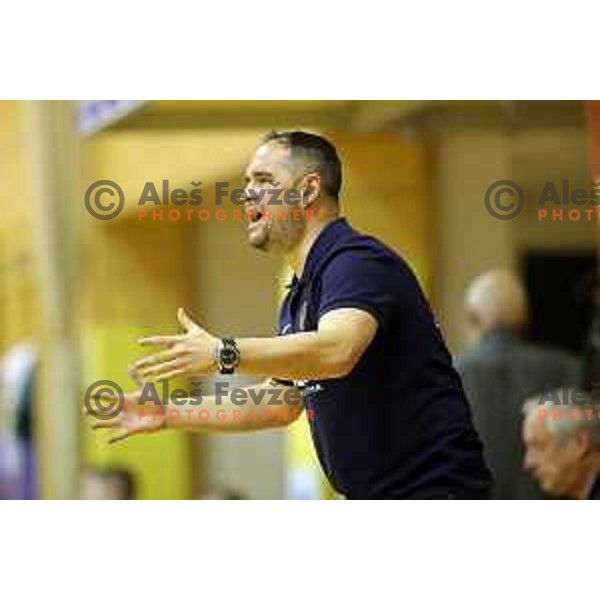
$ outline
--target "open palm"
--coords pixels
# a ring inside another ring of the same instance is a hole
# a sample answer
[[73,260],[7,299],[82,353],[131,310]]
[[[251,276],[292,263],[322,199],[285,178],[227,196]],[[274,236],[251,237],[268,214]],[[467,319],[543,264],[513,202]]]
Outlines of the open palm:
[[[111,429],[112,433],[108,443],[115,443],[136,434],[156,432],[164,427],[166,423],[166,416],[164,408],[161,404],[146,400],[141,402],[142,394],[142,388],[134,392],[124,394],[124,401],[121,410],[116,412],[110,419],[103,420],[94,418],[93,429]],[[91,413],[90,417],[95,418]]]

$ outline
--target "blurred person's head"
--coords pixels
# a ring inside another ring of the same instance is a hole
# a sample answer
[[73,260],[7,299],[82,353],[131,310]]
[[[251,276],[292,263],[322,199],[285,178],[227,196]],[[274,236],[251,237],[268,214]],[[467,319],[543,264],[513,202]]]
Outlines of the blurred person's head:
[[203,490],[199,497],[200,500],[243,500],[248,499],[239,491],[231,487],[216,485],[209,486]]
[[115,468],[110,468],[106,469],[91,469],[85,472],[82,478],[80,494],[82,500],[130,500],[135,498],[135,486],[133,477],[131,473],[125,469]]
[[307,234],[338,215],[339,211],[338,199],[342,180],[341,163],[335,147],[323,137],[300,131],[286,132],[271,132],[261,141],[245,172],[246,210],[248,239],[251,245],[262,250],[285,254],[293,250]]
[[523,468],[533,475],[548,494],[561,497],[586,498],[600,470],[600,421],[598,417],[600,406],[587,392],[566,388],[540,395],[526,401],[523,410],[524,416],[522,431],[525,452]]
[[526,326],[528,319],[528,303],[527,294],[521,281],[512,271],[501,269],[494,269],[482,273],[472,281],[466,292],[464,302],[467,325],[469,336],[472,341],[477,341],[483,336],[494,331],[505,330],[518,333]]

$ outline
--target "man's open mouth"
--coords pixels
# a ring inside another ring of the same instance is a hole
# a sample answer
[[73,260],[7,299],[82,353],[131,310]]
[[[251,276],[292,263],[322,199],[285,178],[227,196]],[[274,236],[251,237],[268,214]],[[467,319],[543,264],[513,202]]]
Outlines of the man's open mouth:
[[265,213],[262,208],[257,206],[253,206],[246,211],[246,216],[248,223],[252,224],[261,221],[265,217]]

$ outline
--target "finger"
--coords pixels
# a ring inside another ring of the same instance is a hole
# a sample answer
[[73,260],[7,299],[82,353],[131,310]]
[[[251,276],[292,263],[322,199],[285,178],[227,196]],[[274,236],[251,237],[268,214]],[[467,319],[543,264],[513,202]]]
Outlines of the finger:
[[136,361],[132,366],[137,372],[142,371],[149,366],[153,366],[159,363],[164,363],[167,361],[183,356],[186,351],[184,347],[177,347],[172,349],[163,351],[155,355],[150,355]]
[[139,391],[135,391],[137,392],[126,393],[123,395],[124,401],[124,406],[138,406],[142,393]]
[[170,361],[148,368],[142,372],[142,376],[149,378],[153,378],[157,376],[162,375],[171,371],[175,369],[185,368],[192,364],[187,360],[180,359]]
[[179,376],[182,376],[186,374],[187,370],[186,368],[179,368],[181,369],[176,369],[167,373],[162,374],[156,377],[155,378],[156,382],[160,382],[169,379]]
[[144,380],[141,376],[136,369],[134,365],[133,365],[128,368],[128,374],[131,379],[135,382],[138,387],[143,388],[145,384]]
[[89,402],[93,401],[97,404],[105,405],[109,407],[119,402],[119,396],[113,395],[108,395],[102,393],[98,394],[94,394],[89,397]]
[[179,308],[177,313],[177,317],[179,322],[182,326],[186,332],[199,326],[194,322],[183,308]]
[[132,432],[128,430],[124,429],[123,429],[114,435],[108,440],[108,444],[114,444],[125,440],[130,436]]
[[82,414],[93,417],[100,412],[105,413],[114,408],[119,406],[121,403],[131,405],[137,405],[139,399],[141,395],[141,391],[134,391],[136,392],[123,393],[122,396],[116,396],[94,395],[90,396],[89,400],[86,400],[81,410]]
[[[108,397],[101,395],[97,395],[95,396],[90,396],[89,404],[91,408],[91,402],[92,400],[96,403],[102,402],[101,406],[107,410],[118,403],[119,400],[118,397]],[[83,416],[94,417],[95,415],[93,411],[94,410],[90,411],[87,404],[83,404],[85,405],[81,408],[81,413]]]
[[153,336],[139,339],[138,343],[143,346],[154,345],[169,347],[173,346],[181,340],[183,336],[177,335],[171,335],[169,336]]
[[108,429],[120,426],[120,420],[116,417],[108,420],[96,420],[92,425],[92,430],[101,429]]

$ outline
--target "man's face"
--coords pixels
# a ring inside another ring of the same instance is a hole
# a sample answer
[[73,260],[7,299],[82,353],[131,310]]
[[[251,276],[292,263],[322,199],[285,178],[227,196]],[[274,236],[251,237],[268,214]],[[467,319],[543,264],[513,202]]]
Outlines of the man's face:
[[523,422],[523,439],[525,446],[524,468],[532,473],[546,492],[555,496],[570,496],[580,476],[581,467],[580,463],[581,453],[581,445],[575,436],[562,440],[556,440],[548,429],[546,421],[548,417],[540,418],[537,410],[532,410]]
[[[303,236],[306,226],[306,218],[301,196],[305,188],[304,174],[292,159],[289,149],[276,142],[268,142],[257,149],[247,169],[245,177],[245,186],[247,197],[245,208],[248,240],[251,245],[259,249],[281,253],[285,253],[295,246]],[[286,190],[296,190],[294,197]],[[268,190],[279,190],[278,196]],[[291,198],[291,203],[285,200]]]

